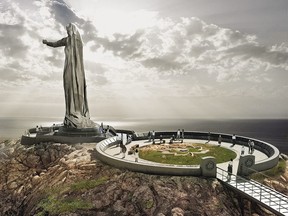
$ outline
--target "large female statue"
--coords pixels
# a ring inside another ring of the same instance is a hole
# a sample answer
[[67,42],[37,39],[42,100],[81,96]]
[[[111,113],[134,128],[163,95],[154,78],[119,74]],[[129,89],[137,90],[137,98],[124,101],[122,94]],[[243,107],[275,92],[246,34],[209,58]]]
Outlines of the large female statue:
[[68,36],[56,42],[48,42],[47,40],[43,40],[43,43],[47,45],[55,48],[56,47],[65,46],[65,61],[63,78],[65,95],[66,111],[64,122],[65,127],[80,128],[90,128],[95,126],[95,123],[90,119],[88,106],[86,92],[86,85],[84,69],[83,58],[83,45],[81,37],[77,28],[74,24],[70,23],[66,28],[67,30]]

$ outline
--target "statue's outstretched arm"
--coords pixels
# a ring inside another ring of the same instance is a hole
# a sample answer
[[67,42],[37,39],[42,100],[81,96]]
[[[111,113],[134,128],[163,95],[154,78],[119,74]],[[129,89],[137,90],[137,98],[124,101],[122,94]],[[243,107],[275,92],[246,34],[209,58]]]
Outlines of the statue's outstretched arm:
[[66,44],[66,39],[68,38],[64,38],[60,40],[55,42],[48,42],[47,40],[43,40],[42,43],[55,48],[56,47],[65,46]]

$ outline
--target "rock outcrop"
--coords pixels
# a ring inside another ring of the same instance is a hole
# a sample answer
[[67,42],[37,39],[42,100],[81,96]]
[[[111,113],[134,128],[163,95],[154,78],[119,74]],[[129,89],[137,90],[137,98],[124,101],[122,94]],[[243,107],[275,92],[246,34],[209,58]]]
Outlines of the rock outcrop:
[[[244,215],[253,215],[250,202],[234,194],[222,185],[215,179],[210,179],[191,177],[178,177],[149,175],[116,169],[100,162],[95,156],[94,144],[69,145],[53,143],[45,143],[27,148],[19,144],[19,141],[8,141],[0,143],[0,215],[28,215],[65,215],[69,216],[88,215],[140,215],[174,216],[189,215],[243,215],[243,209],[250,209]],[[259,215],[269,215],[258,208]]]

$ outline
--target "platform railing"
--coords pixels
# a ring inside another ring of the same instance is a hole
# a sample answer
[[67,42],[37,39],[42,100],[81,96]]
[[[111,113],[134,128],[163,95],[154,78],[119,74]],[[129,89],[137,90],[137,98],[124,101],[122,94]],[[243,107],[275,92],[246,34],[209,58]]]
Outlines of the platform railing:
[[231,173],[230,176],[231,174],[230,182],[228,179],[228,171],[224,170],[219,167],[217,167],[217,177],[218,179],[243,192],[253,198],[253,199],[258,201],[265,205],[270,207],[271,210],[275,210],[282,215],[284,215],[281,213],[285,212],[284,216],[285,215],[288,215],[288,197],[285,195],[273,189],[259,183],[253,180],[251,180],[235,175]]

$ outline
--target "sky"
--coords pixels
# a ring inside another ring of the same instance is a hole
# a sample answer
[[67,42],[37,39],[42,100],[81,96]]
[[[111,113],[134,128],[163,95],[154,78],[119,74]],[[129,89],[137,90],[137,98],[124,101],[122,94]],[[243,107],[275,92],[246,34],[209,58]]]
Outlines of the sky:
[[91,117],[96,120],[111,119],[119,120],[126,119],[181,119],[206,118],[210,119],[221,118],[288,118],[288,24],[288,0],[243,0],[239,1],[221,0],[65,0],[1,0],[0,8],[0,117],[64,117],[65,105],[63,84],[64,48],[52,48],[42,44],[42,40],[57,41],[67,36],[65,26],[72,21],[79,28],[84,44],[84,63],[87,86],[88,103]]

